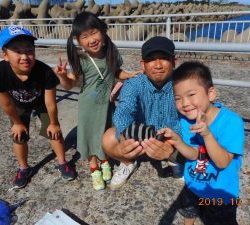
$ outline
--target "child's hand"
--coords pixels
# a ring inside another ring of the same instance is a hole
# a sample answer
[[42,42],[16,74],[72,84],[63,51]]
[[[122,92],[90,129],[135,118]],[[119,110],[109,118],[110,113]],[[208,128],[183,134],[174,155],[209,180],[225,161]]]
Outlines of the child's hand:
[[59,140],[61,138],[62,134],[60,126],[56,124],[50,124],[47,129],[47,132],[48,138],[49,136],[51,140]]
[[137,70],[139,71],[134,71],[128,72],[129,76],[127,77],[130,78],[136,76],[139,74],[143,73],[143,71],[141,70]]
[[14,124],[11,129],[11,132],[14,140],[20,142],[21,140],[22,133],[24,133],[28,134],[28,131],[26,127],[22,124]]
[[57,76],[62,77],[66,77],[67,75],[67,69],[66,69],[68,61],[67,63],[67,61],[64,63],[63,64],[60,56],[58,59],[58,62],[56,68],[55,66],[54,72],[55,72]]
[[164,134],[165,139],[166,137],[167,142],[174,146],[176,148],[178,148],[179,145],[183,143],[183,142],[180,136],[174,132],[174,131],[169,128],[164,128],[160,129],[157,133],[158,134]]
[[119,75],[119,79],[123,80],[128,79],[137,75],[143,72],[140,70],[141,71],[136,71],[128,72],[124,70],[120,70]]
[[191,125],[191,129],[190,127],[192,133],[199,133],[202,137],[207,136],[210,132],[206,119],[206,117],[205,113],[200,110],[198,110],[196,121],[196,124],[192,126]]

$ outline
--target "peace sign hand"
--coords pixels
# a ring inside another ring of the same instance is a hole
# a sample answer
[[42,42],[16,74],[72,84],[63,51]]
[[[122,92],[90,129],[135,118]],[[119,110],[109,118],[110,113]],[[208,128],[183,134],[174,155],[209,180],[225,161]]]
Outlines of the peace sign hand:
[[60,56],[58,59],[58,61],[57,65],[54,70],[54,71],[58,77],[62,77],[63,78],[67,77],[67,68],[66,68],[68,63],[66,60],[63,64]]
[[191,132],[194,133],[199,133],[202,137],[203,135],[203,137],[208,135],[209,133],[210,135],[210,131],[206,120],[206,116],[204,112],[199,109],[198,110],[196,121],[196,125],[195,123],[192,127],[191,125]]

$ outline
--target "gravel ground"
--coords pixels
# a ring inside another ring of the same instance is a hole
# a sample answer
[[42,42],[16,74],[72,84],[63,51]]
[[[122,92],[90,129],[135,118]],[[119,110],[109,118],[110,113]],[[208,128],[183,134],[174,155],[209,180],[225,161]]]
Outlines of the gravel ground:
[[[56,161],[49,145],[45,139],[37,136],[39,121],[33,117],[31,121],[31,139],[29,143],[30,148],[29,157],[30,165],[34,167],[36,173],[27,187],[21,190],[10,190],[12,181],[16,172],[16,162],[11,150],[11,144],[8,118],[0,111],[0,124],[1,132],[0,139],[1,151],[0,198],[12,203],[27,197],[28,201],[14,212],[13,219],[13,224],[32,225],[44,216],[46,212],[52,212],[56,209],[64,209],[72,216],[77,217],[82,224],[99,225],[103,224],[110,225],[131,225],[182,224],[183,218],[177,213],[176,208],[178,204],[178,196],[183,186],[182,182],[171,177],[163,177],[157,163],[146,159],[142,158],[139,168],[126,184],[120,190],[112,191],[108,187],[103,191],[96,192],[92,189],[90,176],[86,162],[82,164],[78,161],[79,155],[75,148],[76,138],[76,131],[77,93],[80,89],[76,88],[69,92],[65,92],[61,88],[58,92],[58,104],[60,120],[66,140],[67,150],[66,155],[68,160],[75,164],[78,172],[78,178],[74,181],[67,183],[62,180],[55,168]],[[250,220],[250,188],[249,184],[250,168],[250,108],[250,88],[217,86],[220,101],[240,114],[245,119],[245,130],[246,136],[245,153],[240,178],[242,203],[239,207],[237,217],[240,225],[248,225]],[[182,53],[177,56],[177,64],[192,59],[198,59],[209,65],[213,73],[213,77],[219,79],[228,79],[249,81],[250,65],[249,55],[241,55],[233,56],[229,55],[195,54]],[[121,50],[124,60],[124,68],[128,70],[135,70],[139,68],[139,51]],[[42,50],[37,50],[37,58],[49,63],[55,63],[59,54],[65,59],[65,52]],[[196,225],[202,225],[201,221],[197,220]]]

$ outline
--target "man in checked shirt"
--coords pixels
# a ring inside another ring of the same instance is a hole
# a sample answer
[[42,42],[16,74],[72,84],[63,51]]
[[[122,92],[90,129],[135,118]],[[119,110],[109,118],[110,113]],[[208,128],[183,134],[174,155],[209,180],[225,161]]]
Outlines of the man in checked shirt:
[[[141,155],[145,154],[151,158],[158,160],[169,160],[174,162],[173,171],[174,177],[182,177],[182,166],[176,162],[177,155],[172,146],[167,141],[161,142],[154,138],[145,139],[141,142],[130,139],[126,140],[122,134],[123,130],[127,128],[132,122],[142,123],[155,126],[156,130],[166,127],[168,127],[180,134],[180,128],[178,115],[175,104],[171,77],[175,63],[175,56],[174,54],[175,46],[172,41],[165,37],[156,36],[150,39],[143,44],[141,52],[142,55],[141,66],[144,73],[125,81],[119,97],[119,102],[114,114],[113,121],[114,127],[107,130],[103,136],[102,142],[104,151],[111,157],[121,162],[113,176],[110,185],[111,189],[116,189],[125,184],[128,179],[137,167],[137,163],[136,159]],[[164,157],[158,155],[159,151],[164,151]]]

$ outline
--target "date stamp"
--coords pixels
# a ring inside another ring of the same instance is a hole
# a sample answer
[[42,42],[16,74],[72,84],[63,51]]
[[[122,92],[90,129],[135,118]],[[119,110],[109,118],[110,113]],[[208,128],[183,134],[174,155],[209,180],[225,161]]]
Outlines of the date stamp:
[[[221,206],[225,203],[223,198],[199,198],[198,201],[198,205],[201,206]],[[230,198],[229,202],[228,204],[233,206],[237,206],[244,205],[250,206],[250,198],[248,199],[234,198]]]

